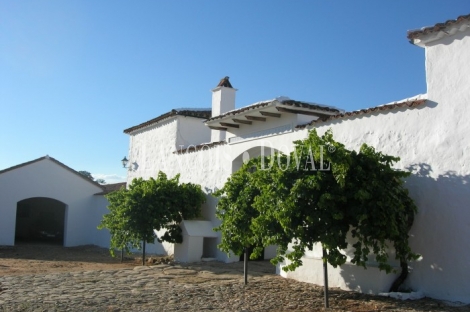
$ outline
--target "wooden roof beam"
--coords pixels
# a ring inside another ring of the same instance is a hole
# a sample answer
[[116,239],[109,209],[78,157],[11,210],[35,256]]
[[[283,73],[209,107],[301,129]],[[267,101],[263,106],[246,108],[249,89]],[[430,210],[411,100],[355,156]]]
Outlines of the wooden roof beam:
[[220,125],[224,127],[226,127],[239,128],[239,125],[237,124],[228,123],[224,122],[220,122]]
[[260,111],[260,114],[264,116],[270,117],[274,117],[279,118],[281,117],[281,114],[277,113],[268,112],[262,111]]
[[330,115],[316,112],[300,110],[287,108],[281,107],[276,107],[276,109],[280,112],[290,113],[297,114],[301,114],[305,115],[314,116],[321,118],[325,118],[330,117]]
[[266,120],[266,118],[264,117],[253,116],[245,115],[245,118],[249,120],[256,121],[261,121],[265,122]]
[[231,119],[236,123],[243,124],[251,125],[252,123],[252,121],[239,119],[233,118],[235,119]]
[[213,130],[218,130],[225,131],[228,129],[224,127],[210,126],[208,126],[209,128]]

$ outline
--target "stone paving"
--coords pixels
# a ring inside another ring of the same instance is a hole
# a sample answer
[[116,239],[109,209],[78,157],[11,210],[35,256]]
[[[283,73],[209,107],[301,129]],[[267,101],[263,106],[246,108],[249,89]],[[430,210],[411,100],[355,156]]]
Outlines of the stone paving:
[[[313,311],[322,310],[323,302],[322,288],[314,285],[286,279],[273,274],[273,267],[265,263],[250,263],[251,269],[248,286],[243,285],[242,268],[240,264],[229,265],[218,263],[201,263],[188,266],[174,265],[161,265],[138,267],[127,269],[31,275],[7,276],[0,277],[0,311],[151,311]],[[376,297],[332,289],[330,303],[332,310],[367,311],[387,310],[392,311],[469,311],[465,308],[451,308],[429,299],[420,303],[405,303],[388,298]]]

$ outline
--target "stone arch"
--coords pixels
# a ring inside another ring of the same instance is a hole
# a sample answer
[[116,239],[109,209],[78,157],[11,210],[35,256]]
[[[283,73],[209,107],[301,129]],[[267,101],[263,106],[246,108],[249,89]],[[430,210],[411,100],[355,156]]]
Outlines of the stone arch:
[[[240,154],[232,160],[232,173],[233,173],[240,169],[243,164],[245,160],[247,160],[258,157],[259,156],[267,156],[274,155],[275,152],[279,152],[279,150],[275,148],[267,146],[256,146],[246,150]],[[266,167],[270,166],[266,163]]]
[[57,244],[63,245],[64,243],[66,212],[67,205],[60,201],[52,198],[44,197],[32,197],[17,202],[16,212],[15,235],[15,244],[22,242],[35,242]]

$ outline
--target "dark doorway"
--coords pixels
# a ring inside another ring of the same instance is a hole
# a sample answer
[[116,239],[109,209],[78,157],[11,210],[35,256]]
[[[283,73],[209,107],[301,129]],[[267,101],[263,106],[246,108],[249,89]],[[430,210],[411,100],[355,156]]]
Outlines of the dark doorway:
[[23,200],[17,203],[16,223],[15,232],[15,244],[19,242],[37,242],[63,245],[64,241],[65,210],[66,206],[65,204],[55,199],[40,197],[36,197]]
[[[251,261],[260,261],[264,260],[264,248],[263,251],[259,257],[255,259],[251,259],[250,257],[253,251],[254,247],[253,246],[248,248],[248,260]],[[241,256],[240,254],[240,260],[238,261],[244,261],[244,254],[243,252]]]

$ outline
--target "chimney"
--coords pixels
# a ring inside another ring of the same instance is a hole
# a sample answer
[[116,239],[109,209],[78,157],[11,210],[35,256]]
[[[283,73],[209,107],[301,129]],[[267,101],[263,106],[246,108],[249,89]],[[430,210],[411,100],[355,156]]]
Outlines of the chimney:
[[[220,80],[220,81],[216,88],[212,89],[212,117],[218,116],[223,114],[231,110],[235,109],[235,97],[237,89],[234,89],[229,81],[229,77],[227,76]],[[217,130],[211,130],[211,142],[217,142],[225,140],[225,131]]]

